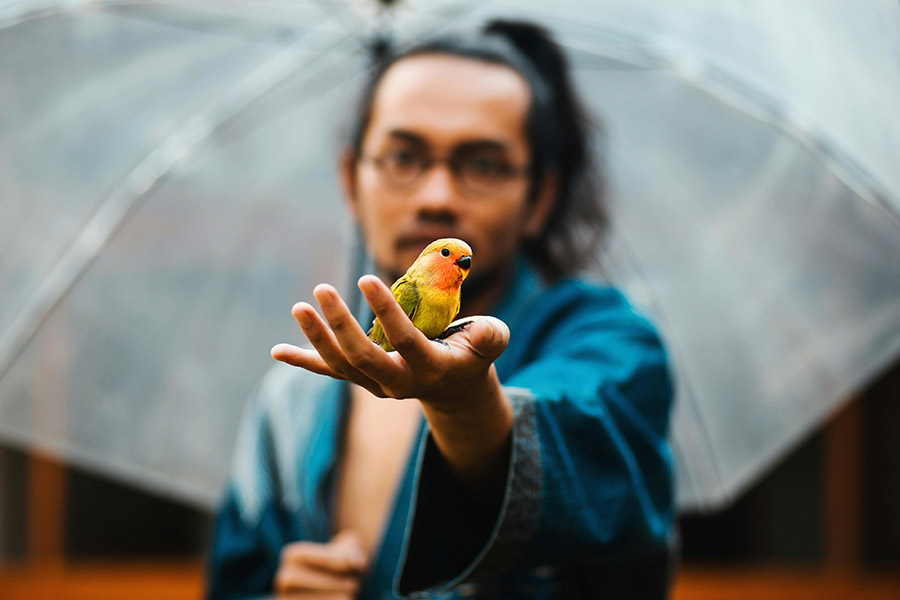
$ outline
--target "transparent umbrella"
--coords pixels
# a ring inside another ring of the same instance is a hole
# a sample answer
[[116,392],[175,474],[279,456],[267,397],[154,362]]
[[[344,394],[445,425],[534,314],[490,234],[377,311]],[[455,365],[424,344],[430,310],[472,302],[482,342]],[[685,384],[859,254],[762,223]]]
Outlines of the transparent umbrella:
[[601,273],[621,285],[660,324],[678,370],[678,395],[672,436],[677,458],[679,503],[684,509],[713,508],[735,497],[847,398],[900,355],[900,119],[900,10],[895,2],[753,2],[673,1],[533,2],[402,2],[383,12],[364,2],[0,2],[0,441],[50,451],[76,464],[200,506],[213,506],[225,478],[242,404],[268,363],[272,343],[299,338],[288,308],[321,281],[349,282],[356,238],[337,189],[335,171],[342,127],[366,70],[369,42],[382,33],[405,40],[499,16],[530,18],[545,24],[568,49],[582,93],[604,125],[605,160],[614,191],[613,230]]

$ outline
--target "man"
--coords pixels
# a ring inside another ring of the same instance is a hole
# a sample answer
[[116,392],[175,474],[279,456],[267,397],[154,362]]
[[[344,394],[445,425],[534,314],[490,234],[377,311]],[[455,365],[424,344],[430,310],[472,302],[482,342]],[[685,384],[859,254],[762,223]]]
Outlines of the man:
[[[603,221],[590,182],[585,126],[571,92],[561,53],[543,31],[528,24],[497,22],[475,38],[438,40],[394,56],[376,71],[364,96],[354,139],[341,164],[345,192],[379,275],[361,277],[359,287],[397,353],[373,345],[334,288],[323,283],[313,291],[322,315],[309,303],[297,303],[292,312],[314,349],[277,345],[272,356],[294,367],[275,369],[262,385],[242,426],[228,498],[220,513],[212,555],[210,596],[223,597],[270,593],[299,598],[390,598],[399,595],[448,598],[662,597],[666,594],[667,550],[672,518],[671,462],[665,440],[672,391],[664,351],[654,331],[615,290],[567,278],[593,251],[592,243],[579,246],[579,231],[599,232]],[[473,247],[472,271],[464,287],[461,314],[470,323],[440,345],[416,331],[385,285],[400,276],[429,242],[442,237],[462,238]]]

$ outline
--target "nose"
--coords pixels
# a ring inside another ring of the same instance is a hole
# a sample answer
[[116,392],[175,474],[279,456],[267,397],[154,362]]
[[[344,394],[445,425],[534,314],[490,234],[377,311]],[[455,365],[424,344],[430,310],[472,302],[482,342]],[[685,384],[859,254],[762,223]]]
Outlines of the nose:
[[466,255],[459,258],[456,262],[459,267],[465,270],[469,269],[471,265],[471,256]]
[[418,203],[421,208],[443,210],[456,207],[460,196],[454,176],[449,166],[444,162],[436,162],[424,173],[423,178],[415,194]]

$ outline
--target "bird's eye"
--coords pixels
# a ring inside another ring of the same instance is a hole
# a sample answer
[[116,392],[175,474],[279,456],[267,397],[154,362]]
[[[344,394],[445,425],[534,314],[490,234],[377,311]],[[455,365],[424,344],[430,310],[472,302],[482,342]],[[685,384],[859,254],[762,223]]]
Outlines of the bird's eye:
[[451,253],[448,248],[443,248],[441,251],[442,256],[447,257],[449,257]]

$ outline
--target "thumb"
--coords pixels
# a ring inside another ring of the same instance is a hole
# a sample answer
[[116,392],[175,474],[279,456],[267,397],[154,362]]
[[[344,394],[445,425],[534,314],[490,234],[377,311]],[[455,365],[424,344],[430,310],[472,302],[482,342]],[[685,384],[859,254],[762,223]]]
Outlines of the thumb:
[[367,559],[366,554],[363,549],[363,543],[361,534],[355,530],[349,529],[344,529],[336,534],[332,539],[329,545],[338,553],[346,558],[348,570],[362,570],[366,567]]
[[475,320],[468,330],[470,343],[475,351],[487,360],[492,362],[500,356],[508,345],[510,334],[508,326],[502,320],[489,316],[483,316]]

